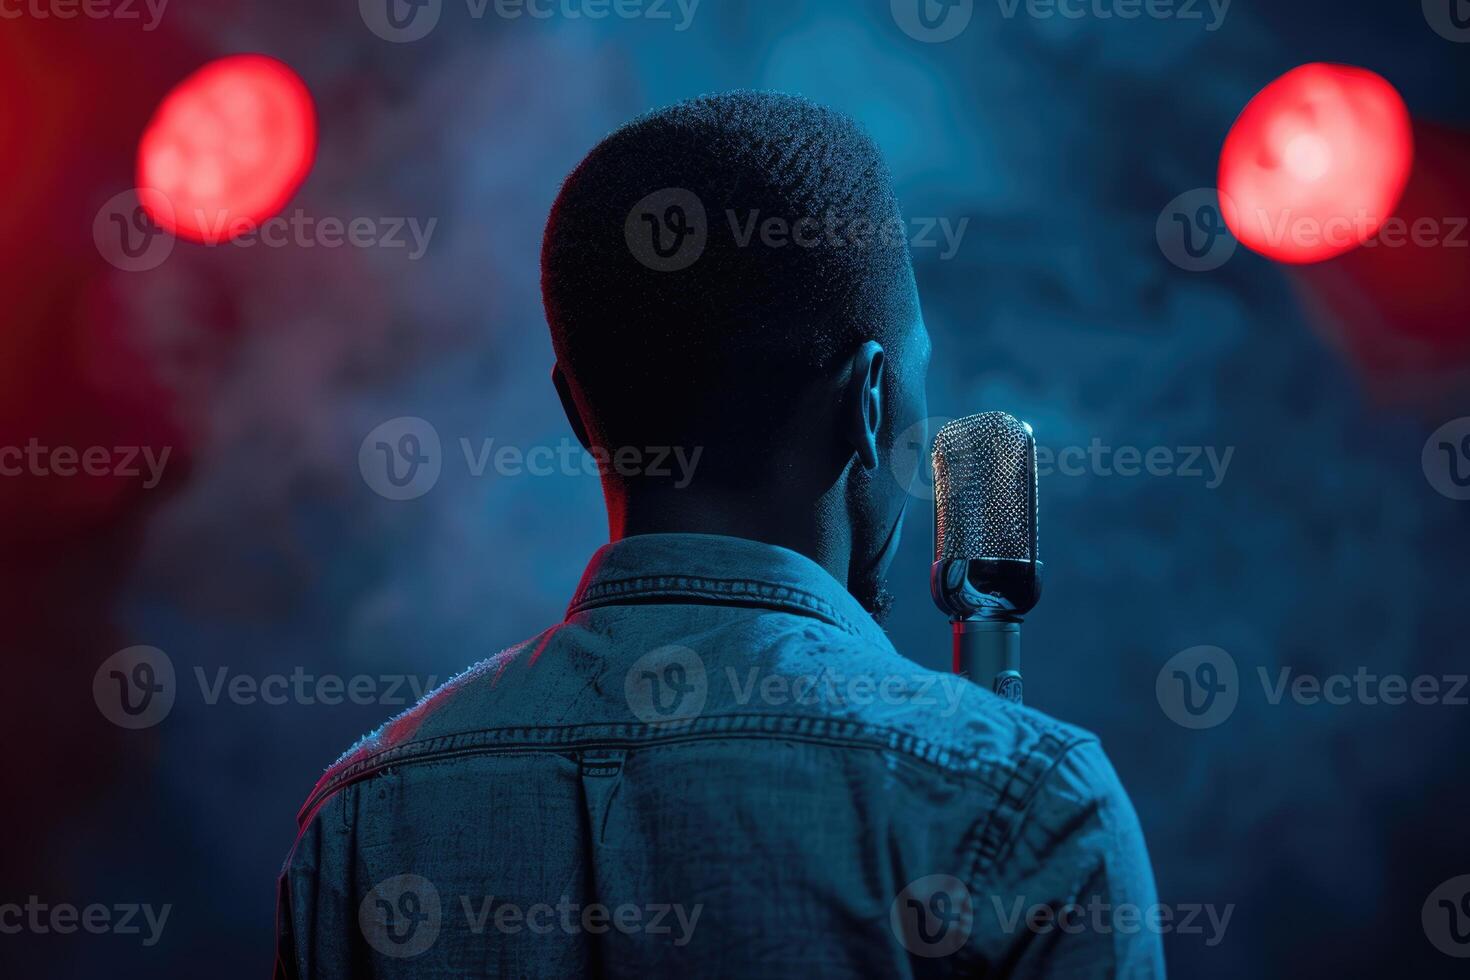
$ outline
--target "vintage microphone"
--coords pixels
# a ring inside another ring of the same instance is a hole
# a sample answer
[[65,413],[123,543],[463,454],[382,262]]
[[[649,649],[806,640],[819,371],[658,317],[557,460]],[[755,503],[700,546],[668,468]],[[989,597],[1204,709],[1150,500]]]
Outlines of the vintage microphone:
[[950,617],[953,634],[953,670],[1008,700],[1021,703],[1020,630],[1023,617],[1040,598],[1042,564],[1037,557],[1037,487],[1036,442],[1030,426],[1005,413],[990,412],[950,422],[938,432],[933,452],[935,503],[935,561],[931,569],[931,593],[938,608]]

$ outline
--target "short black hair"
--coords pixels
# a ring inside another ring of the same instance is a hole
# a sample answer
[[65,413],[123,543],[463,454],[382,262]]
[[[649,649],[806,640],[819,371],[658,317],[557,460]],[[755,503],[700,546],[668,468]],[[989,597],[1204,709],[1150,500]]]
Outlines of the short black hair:
[[646,439],[708,439],[720,416],[766,407],[774,420],[791,383],[823,373],[870,338],[892,349],[919,315],[908,241],[885,162],[873,139],[849,117],[803,98],[782,94],[740,91],[694,99],[638,118],[606,137],[566,179],[547,223],[542,252],[543,297],[556,355],[605,445],[635,445]]

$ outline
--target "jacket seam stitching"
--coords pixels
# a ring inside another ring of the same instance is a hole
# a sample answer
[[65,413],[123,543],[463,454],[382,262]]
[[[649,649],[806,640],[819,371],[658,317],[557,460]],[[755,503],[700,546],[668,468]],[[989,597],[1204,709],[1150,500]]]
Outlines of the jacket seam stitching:
[[659,734],[657,724],[623,724],[608,726],[518,727],[455,733],[379,750],[329,776],[308,798],[297,819],[304,826],[309,816],[340,790],[379,771],[406,764],[438,758],[520,751],[555,751],[630,742],[635,749],[731,736],[746,738],[796,737],[808,742],[896,752],[939,771],[978,779],[1004,803],[1005,788],[1015,781],[1014,773],[999,787],[984,780],[999,767],[897,729],[797,716],[773,715],[725,715]]
[[[962,864],[968,869],[965,880],[974,895],[987,893],[981,886],[981,877],[989,871],[1005,846],[1015,838],[1025,821],[1031,805],[1040,789],[1071,752],[1080,745],[1094,743],[1098,740],[1086,736],[1064,739],[1054,732],[1048,731],[1041,734],[1038,744],[1012,772],[1004,787],[998,792],[995,807],[969,834]],[[961,960],[972,964],[981,956],[971,943],[967,943],[960,952]],[[1044,762],[1045,766],[1031,764]]]
[[860,633],[835,607],[817,594],[795,587],[737,578],[726,579],[672,575],[668,576],[648,576],[600,582],[583,590],[574,596],[569,608],[570,614],[632,598],[681,595],[717,599],[754,599],[781,609],[794,609],[823,619],[851,633]]

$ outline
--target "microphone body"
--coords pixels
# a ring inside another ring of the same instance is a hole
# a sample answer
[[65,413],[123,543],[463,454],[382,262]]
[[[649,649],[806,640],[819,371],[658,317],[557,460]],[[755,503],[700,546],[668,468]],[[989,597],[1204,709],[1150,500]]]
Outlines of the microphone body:
[[1020,623],[1013,621],[975,619],[952,621],[952,653],[954,673],[970,678],[980,684],[986,684],[997,696],[1019,703],[1023,701],[1023,683],[1021,669]]
[[947,424],[936,437],[933,459],[935,482],[935,561],[931,569],[931,593],[938,608],[951,618],[953,671],[991,689],[998,696],[1019,703],[1023,697],[1020,633],[1023,618],[1040,600],[1043,564],[1037,558],[1037,483],[1035,438],[1030,426],[1003,413],[986,413]]

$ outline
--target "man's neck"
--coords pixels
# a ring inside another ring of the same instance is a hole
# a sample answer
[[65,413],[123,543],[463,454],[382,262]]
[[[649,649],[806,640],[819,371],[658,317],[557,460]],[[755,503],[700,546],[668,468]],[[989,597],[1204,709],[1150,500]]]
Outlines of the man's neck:
[[842,584],[849,581],[852,542],[850,526],[842,511],[845,480],[813,499],[803,499],[803,495],[787,487],[718,493],[703,490],[696,495],[687,490],[644,490],[632,495],[611,492],[607,494],[610,541],[643,534],[672,533],[714,534],[747,539],[783,547],[811,558]]

